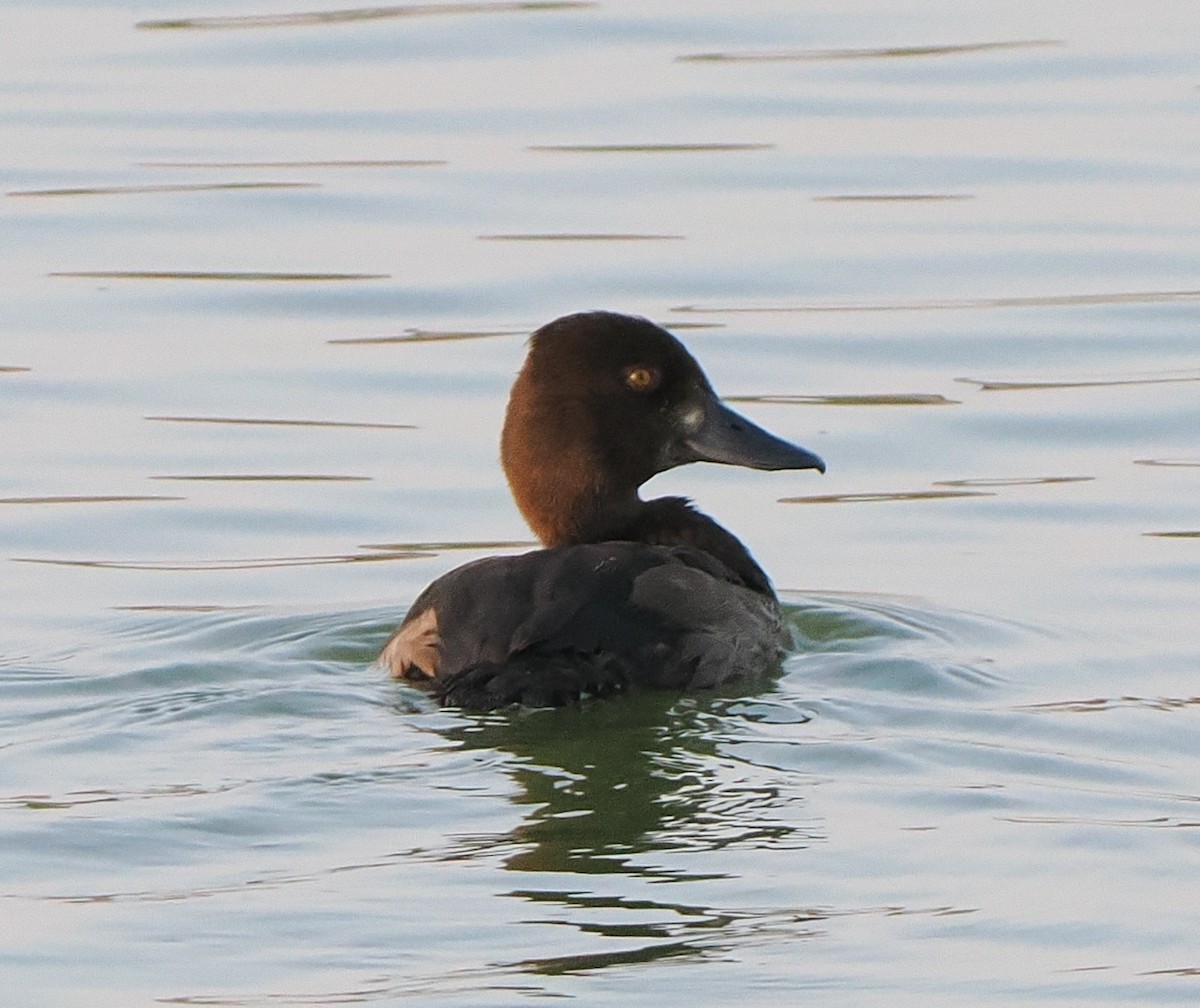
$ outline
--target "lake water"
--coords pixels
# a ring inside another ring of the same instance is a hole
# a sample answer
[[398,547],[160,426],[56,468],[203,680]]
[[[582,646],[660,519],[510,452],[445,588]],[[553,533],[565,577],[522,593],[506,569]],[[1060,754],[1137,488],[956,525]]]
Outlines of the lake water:
[[[1092,4],[891,0],[432,4],[369,8],[275,0],[9,0],[0,48],[0,276],[0,967],[8,1005],[519,1005],[560,997],[591,1005],[1196,1005],[1200,996],[1200,13],[1193,0]],[[779,680],[757,695],[660,696],[476,717],[441,709],[371,666],[381,644],[425,582],[470,557],[521,549],[530,540],[496,465],[498,421],[529,330],[561,313],[593,306],[644,314],[670,327],[696,352],[719,391],[764,425],[824,455],[828,476],[693,466],[655,478],[648,493],[685,493],[743,537],[785,596],[798,647]]]

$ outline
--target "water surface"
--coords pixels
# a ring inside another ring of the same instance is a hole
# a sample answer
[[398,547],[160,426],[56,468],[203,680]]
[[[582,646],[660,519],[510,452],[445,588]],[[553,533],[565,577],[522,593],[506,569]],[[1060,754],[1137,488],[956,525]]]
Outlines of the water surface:
[[[0,831],[8,1004],[514,1005],[557,996],[585,1003],[752,1004],[1192,1005],[1197,1001],[1200,855],[1200,399],[1199,14],[1182,0],[1100,10],[1009,4],[686,2],[199,5],[22,0],[10,5],[0,68],[3,320],[0,330]],[[646,314],[681,335],[737,408],[826,458],[828,476],[691,467],[655,478],[648,492],[687,494],[742,536],[782,590],[796,647],[779,678],[751,695],[659,696],[478,717],[441,709],[371,666],[380,646],[424,583],[462,561],[530,544],[495,462],[498,424],[526,334],[557,314],[595,306]]]

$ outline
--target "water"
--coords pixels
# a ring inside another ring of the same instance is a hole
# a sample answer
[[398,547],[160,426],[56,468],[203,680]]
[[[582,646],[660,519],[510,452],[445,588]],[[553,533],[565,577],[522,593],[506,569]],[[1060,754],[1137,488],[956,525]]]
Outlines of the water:
[[[0,77],[4,305],[0,341],[0,850],[6,1004],[517,1004],[552,996],[583,1002],[1052,1005],[1195,1004],[1198,994],[1200,473],[1198,13],[1182,0],[1139,5],[670,3],[416,5],[331,16],[337,5],[17,2],[9,3]],[[562,711],[446,712],[370,667],[380,645],[425,582],[459,562],[529,541],[496,467],[496,430],[526,332],[560,313],[592,306],[643,313],[676,329],[738,409],[826,457],[827,477],[694,466],[656,478],[650,491],[685,493],[741,534],[783,591],[798,650],[776,683],[754,696],[645,697]]]

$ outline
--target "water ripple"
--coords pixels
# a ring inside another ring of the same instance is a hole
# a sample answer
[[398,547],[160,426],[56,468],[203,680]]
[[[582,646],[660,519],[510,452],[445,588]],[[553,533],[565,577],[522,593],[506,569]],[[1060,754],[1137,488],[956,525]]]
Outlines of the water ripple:
[[1061,40],[1034,39],[1026,40],[934,45],[902,46],[875,48],[812,49],[696,53],[675,57],[680,62],[723,63],[804,62],[949,56],[1003,50],[1060,46],[1064,44]]
[[1186,302],[1200,299],[1200,290],[1161,290],[1151,291],[1022,296],[962,299],[943,299],[920,301],[826,303],[734,306],[720,305],[680,305],[670,308],[672,312],[726,314],[785,314],[810,313],[923,311],[1055,307],[1075,307],[1114,304],[1131,304],[1169,302]]
[[259,28],[302,27],[401,18],[462,14],[529,12],[581,9],[596,6],[591,0],[516,0],[512,2],[494,0],[494,2],[454,2],[438,4],[414,4],[379,6],[335,10],[256,15],[235,15],[149,20],[138,22],[135,27],[146,30],[205,30]]

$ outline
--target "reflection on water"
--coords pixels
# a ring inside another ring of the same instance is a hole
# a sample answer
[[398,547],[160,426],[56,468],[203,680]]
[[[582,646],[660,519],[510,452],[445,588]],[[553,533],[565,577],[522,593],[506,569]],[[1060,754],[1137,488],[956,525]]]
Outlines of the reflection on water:
[[[446,736],[466,748],[499,749],[512,756],[510,773],[521,792],[510,800],[531,810],[505,841],[514,851],[503,860],[507,870],[527,872],[634,873],[657,877],[662,871],[643,855],[658,850],[715,849],[731,844],[803,844],[812,838],[796,837],[792,825],[775,820],[770,812],[780,797],[757,787],[744,793],[722,792],[693,747],[698,743],[711,754],[713,748],[697,738],[706,715],[669,697],[652,696],[575,711],[521,712],[471,724]],[[481,851],[495,849],[494,838],[476,838]]]
[[[871,737],[847,734],[843,726],[816,724],[811,706],[789,690],[755,698],[649,695],[558,710],[515,710],[471,717],[437,732],[464,752],[493,753],[518,789],[507,799],[523,811],[521,820],[508,832],[460,837],[451,858],[498,859],[501,870],[530,876],[529,881],[504,890],[504,895],[543,909],[542,914],[525,922],[613,940],[598,950],[523,957],[503,965],[550,977],[678,958],[705,960],[764,942],[823,938],[844,918],[916,916],[957,917],[977,908],[948,905],[828,905],[815,900],[763,905],[692,901],[675,895],[725,880],[733,851],[787,853],[801,875],[804,856],[829,844],[831,824],[815,807],[830,757],[854,764],[853,750],[874,746]],[[828,671],[846,682],[887,655],[921,646],[952,654],[960,642],[952,621],[883,600],[848,600],[828,597],[788,610],[799,634],[816,653],[824,639],[845,651]],[[594,880],[614,876],[652,885],[635,897]],[[945,665],[946,683],[960,681],[957,658]],[[654,895],[661,883],[671,883],[673,899]],[[812,766],[807,773],[793,764],[807,756]],[[939,693],[936,677],[919,688]],[[976,687],[996,682],[986,677],[972,680]],[[800,681],[818,682],[810,670]]]

